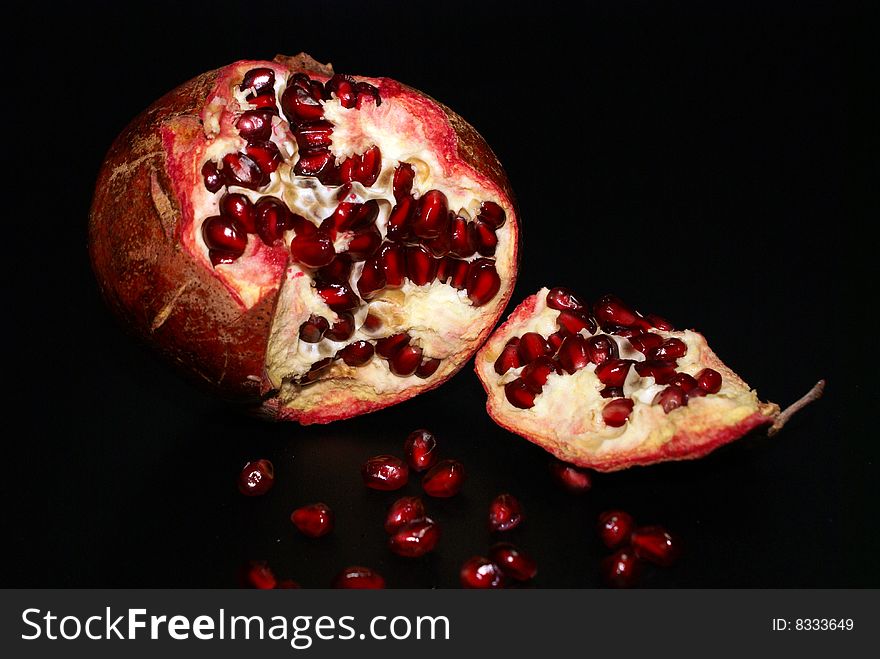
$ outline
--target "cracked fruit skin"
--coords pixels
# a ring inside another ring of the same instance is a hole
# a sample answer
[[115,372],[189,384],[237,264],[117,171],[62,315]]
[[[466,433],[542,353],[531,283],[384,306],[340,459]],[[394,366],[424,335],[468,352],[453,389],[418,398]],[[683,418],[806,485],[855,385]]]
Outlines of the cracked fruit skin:
[[[603,296],[592,305],[582,303],[566,289],[543,289],[523,301],[476,354],[475,370],[488,396],[487,412],[499,425],[537,444],[567,463],[604,472],[672,460],[699,458],[761,426],[773,423],[780,413],[777,404],[761,402],[754,391],[715,355],[702,335],[691,330],[677,331],[661,317],[640,314],[612,295]],[[554,362],[559,367],[537,382],[529,378],[529,352],[523,353],[521,337],[531,333],[545,337],[564,330],[570,304],[580,305],[574,312],[585,319],[577,333],[569,332],[552,352],[535,358]],[[509,357],[515,345],[518,357]]]
[[[452,110],[418,91],[390,79],[335,74],[331,67],[302,54],[268,61],[240,61],[196,77],[165,95],[131,122],[112,144],[99,174],[90,215],[88,251],[103,298],[124,326],[186,375],[266,418],[323,424],[381,409],[438,386],[460,369],[489,335],[511,295],[519,259],[519,227],[513,195],[500,163],[480,135]],[[402,334],[392,345],[382,340]]]

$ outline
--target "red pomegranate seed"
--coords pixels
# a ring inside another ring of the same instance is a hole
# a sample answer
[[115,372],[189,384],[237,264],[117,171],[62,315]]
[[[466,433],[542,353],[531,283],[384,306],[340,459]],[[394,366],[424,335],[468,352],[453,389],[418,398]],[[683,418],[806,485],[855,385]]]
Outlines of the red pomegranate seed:
[[537,575],[537,565],[533,558],[512,544],[504,542],[494,544],[490,549],[490,558],[502,571],[506,576],[518,581],[529,581]]
[[271,246],[278,240],[282,239],[284,232],[296,226],[298,234],[313,233],[315,226],[300,216],[291,213],[283,201],[274,197],[263,197],[254,205],[256,232],[264,243]]
[[327,148],[321,148],[301,152],[298,160],[294,167],[294,173],[299,176],[313,176],[321,178],[329,173],[331,169],[335,169],[335,158]]
[[632,549],[628,547],[619,550],[602,561],[601,570],[603,579],[608,587],[621,588],[628,588],[636,584],[641,571],[641,566]]
[[417,472],[421,472],[431,467],[436,461],[437,455],[436,450],[436,439],[433,433],[425,429],[419,429],[410,433],[405,440],[403,447],[404,455],[410,467]]
[[411,196],[404,196],[398,200],[398,202],[393,208],[390,213],[386,227],[386,232],[388,240],[395,241],[401,241],[409,239],[411,234],[411,219],[416,202]]
[[435,548],[440,537],[440,530],[436,523],[430,518],[426,517],[420,520],[413,521],[399,529],[389,538],[388,547],[394,553],[402,557],[413,558],[422,556],[430,552]]
[[522,364],[518,352],[518,344],[506,345],[495,362],[494,368],[497,374],[502,375],[512,368],[519,368]]
[[385,243],[380,248],[379,257],[386,281],[385,287],[390,288],[397,288],[401,287],[406,276],[406,260],[404,248],[400,246],[389,243]]
[[470,230],[472,234],[472,240],[478,253],[483,256],[494,256],[497,247],[498,239],[493,228],[483,222],[475,221],[470,226]]
[[[455,259],[452,259],[453,262],[452,273],[449,281],[449,285],[457,290],[464,290],[467,288],[471,272],[471,265],[467,261]],[[491,291],[491,282],[479,281],[475,281],[475,285],[485,287],[476,291],[481,294],[485,294]],[[491,277],[491,274],[487,275],[481,275],[482,278]]]
[[225,154],[222,159],[223,167],[222,171],[226,185],[236,185],[249,189],[255,190],[268,183],[269,178],[261,169],[255,160],[246,154],[238,153]]
[[560,461],[554,460],[549,465],[551,475],[556,482],[564,489],[571,494],[581,494],[590,490],[592,485],[592,480],[590,474],[585,470]]
[[633,527],[634,521],[632,517],[629,513],[618,510],[612,510],[601,513],[599,517],[599,534],[602,541],[608,548],[613,549],[623,544],[629,540]]
[[669,384],[677,386],[687,393],[698,386],[697,382],[691,375],[684,373],[677,373],[674,377],[669,380]]
[[705,397],[709,393],[701,387],[696,387],[687,393],[688,400],[695,398]]
[[553,309],[561,311],[577,311],[583,309],[585,306],[576,295],[574,292],[569,289],[561,287],[555,287],[549,291],[546,297],[547,306]]
[[311,80],[307,74],[299,72],[292,75],[287,81],[287,87],[295,87],[307,92],[310,92],[311,88]]
[[312,234],[297,234],[291,242],[290,247],[291,254],[298,263],[310,268],[318,268],[328,265],[334,258],[336,254],[333,244],[329,236],[321,229]]
[[445,231],[438,236],[432,239],[423,239],[423,244],[434,257],[440,258],[446,256],[449,252],[451,241],[451,235]]
[[467,560],[463,565],[460,571],[460,581],[463,588],[472,589],[494,589],[503,588],[505,581],[504,574],[496,563],[485,557],[476,556]]
[[493,299],[500,289],[500,278],[497,272],[493,261],[482,258],[472,262],[469,267],[467,286],[468,296],[474,306],[481,306]]
[[613,387],[623,387],[630,368],[633,364],[633,360],[619,359],[610,359],[597,366],[595,372],[597,377],[603,384]]
[[628,340],[635,350],[645,354],[658,347],[663,343],[663,338],[657,334],[649,333],[642,333],[631,337]]
[[528,409],[534,406],[534,400],[537,394],[536,392],[520,379],[516,378],[505,385],[505,395],[508,401],[515,407],[522,409]]
[[320,502],[301,507],[293,511],[290,519],[300,532],[309,537],[316,538],[326,535],[332,531],[334,526],[334,515],[332,509],[326,504]]
[[273,114],[264,110],[250,110],[243,113],[236,122],[236,128],[238,129],[240,136],[249,142],[258,141],[260,142],[269,140],[272,133],[272,120]]
[[353,180],[358,181],[366,187],[371,187],[376,181],[381,171],[381,153],[378,146],[371,146],[365,153],[360,156],[354,171]]
[[369,459],[361,466],[361,472],[364,483],[368,488],[384,491],[398,490],[406,484],[409,474],[409,468],[399,457],[388,455],[380,455]]
[[332,144],[332,139],[333,125],[327,121],[322,120],[302,124],[296,129],[295,134],[296,140],[298,145],[301,150],[305,150],[327,148]]
[[544,356],[538,358],[524,367],[520,374],[519,379],[531,390],[536,394],[540,393],[550,373],[558,372],[558,366],[551,358]]
[[349,280],[353,265],[351,259],[347,254],[343,253],[338,255],[333,261],[326,266],[318,269],[315,273],[315,277],[321,281],[334,283],[347,284]]
[[665,341],[659,346],[655,348],[647,355],[649,359],[662,360],[674,360],[684,356],[687,352],[687,347],[685,343],[679,339],[675,338],[670,338]]
[[604,325],[603,330],[607,333],[623,337],[628,339],[639,335],[643,333],[643,329],[636,327],[626,327],[614,325]]
[[337,321],[325,333],[324,338],[338,342],[346,341],[353,335],[355,328],[354,318],[351,313],[343,312],[339,312]]
[[362,298],[367,299],[371,298],[375,293],[386,287],[386,280],[384,271],[378,259],[374,258],[365,262],[363,269],[357,283],[358,292]]
[[445,194],[438,190],[428,190],[418,201],[416,209],[412,219],[412,230],[415,235],[421,238],[434,238],[448,228],[448,202]]
[[379,331],[383,326],[382,320],[379,316],[369,313],[368,313],[363,322],[362,329],[367,332],[372,333]]
[[342,107],[350,109],[355,107],[357,100],[357,93],[354,80],[349,76],[341,74],[334,74],[327,82],[325,86],[327,93],[336,96],[340,101]]
[[244,569],[242,576],[242,586],[257,589],[275,589],[277,582],[276,577],[271,569],[265,561],[250,561]]
[[211,161],[206,161],[202,167],[201,171],[206,189],[210,192],[217,192],[223,187],[224,183],[223,176],[215,162]]
[[291,124],[297,124],[305,122],[313,122],[323,118],[323,106],[311,96],[311,92],[296,86],[289,85],[282,94],[280,101],[282,110]]
[[552,350],[549,344],[543,336],[535,332],[527,332],[521,336],[518,346],[518,354],[523,364],[527,364],[542,356],[552,356]]
[[265,182],[268,182],[268,175],[275,171],[281,163],[283,159],[277,146],[273,143],[269,141],[264,141],[260,142],[252,142],[245,147],[245,154],[255,161],[265,176]]
[[248,101],[255,109],[268,112],[274,115],[278,115],[278,110],[274,94],[268,94],[253,98]]
[[347,285],[332,283],[321,283],[316,286],[316,290],[327,305],[335,312],[348,311],[354,309],[359,305],[360,301],[356,294]]
[[558,326],[571,334],[577,334],[582,330],[586,329],[590,334],[596,331],[596,326],[595,322],[584,308],[583,310],[561,311],[557,319]]
[[386,517],[384,525],[385,531],[389,534],[395,533],[405,526],[415,521],[423,519],[426,516],[424,504],[421,498],[413,496],[405,496],[395,501],[391,506]]
[[358,367],[363,365],[370,361],[374,353],[374,348],[372,344],[366,341],[360,340],[348,345],[336,354],[343,360],[345,364],[351,367]]
[[465,258],[474,254],[476,250],[473,233],[469,228],[468,222],[462,216],[454,215],[450,221],[450,227],[449,231],[450,239],[450,252],[457,256]]
[[632,532],[631,540],[634,551],[638,558],[665,567],[672,565],[680,553],[678,540],[664,528],[657,526],[640,527]]
[[279,581],[276,587],[278,589],[300,589],[302,588],[301,584],[291,579],[286,579]]
[[422,486],[425,493],[430,496],[438,498],[448,498],[458,494],[465,480],[465,473],[463,465],[458,460],[443,460],[434,465],[424,476],[422,480]]
[[354,235],[348,245],[347,252],[353,261],[363,261],[372,256],[377,252],[382,241],[381,235],[376,225],[369,228]]
[[649,360],[641,362],[636,362],[635,367],[638,374],[642,377],[653,377],[658,384],[666,384],[676,375],[675,362],[666,360]]
[[238,221],[231,217],[223,216],[211,216],[205,220],[202,226],[202,236],[206,245],[210,249],[217,250],[238,256],[244,252],[247,245],[247,233]]
[[414,285],[420,286],[428,284],[434,279],[437,271],[438,263],[424,246],[416,245],[411,245],[406,248],[405,256],[407,276]]
[[572,335],[566,330],[563,329],[553,333],[547,337],[547,341],[554,353],[558,353],[564,341]]
[[601,397],[606,398],[620,398],[624,397],[623,388],[621,387],[604,387],[600,392]]
[[385,589],[385,580],[380,574],[367,567],[359,566],[350,566],[341,571],[334,579],[332,585],[336,589]]
[[722,380],[720,373],[710,368],[705,368],[698,373],[696,377],[697,385],[708,393],[711,394],[717,393],[721,388]]
[[617,398],[606,403],[602,411],[602,416],[606,425],[613,427],[619,427],[624,425],[632,412],[634,401],[628,398]]
[[247,496],[258,496],[266,494],[274,484],[274,468],[271,462],[266,459],[260,459],[245,464],[239,475],[238,482],[238,488],[241,493]]
[[401,162],[394,171],[392,186],[395,199],[398,203],[403,199],[411,195],[415,174],[413,166],[409,163]]
[[253,96],[260,96],[274,93],[275,73],[272,69],[264,67],[260,67],[252,69],[245,73],[240,88],[242,91],[253,90]]
[[256,233],[256,212],[253,204],[248,197],[239,193],[227,193],[219,200],[220,214],[235,219],[247,233]]
[[616,325],[626,327],[630,327],[636,325],[638,320],[635,310],[626,305],[621,299],[613,295],[608,294],[601,297],[593,306],[594,316],[601,326],[612,325]]
[[414,374],[419,378],[426,379],[432,376],[436,372],[439,367],[441,360],[437,358],[428,358],[423,361]]
[[401,349],[389,359],[389,369],[396,375],[402,377],[407,377],[414,374],[421,363],[423,351],[419,346],[407,345]]
[[590,363],[589,353],[587,347],[587,340],[579,334],[575,334],[566,338],[563,342],[558,351],[557,358],[562,368],[571,375],[577,371],[585,367]]
[[505,224],[506,218],[506,212],[496,202],[482,202],[476,219],[485,223],[496,230]]
[[674,331],[673,325],[667,320],[654,314],[645,314],[645,320],[653,326],[653,327],[662,331]]
[[329,322],[324,318],[319,316],[311,315],[309,319],[300,326],[299,335],[300,339],[308,343],[318,343],[323,338],[329,327]]
[[211,249],[209,252],[209,258],[213,266],[216,266],[222,264],[230,264],[237,260],[242,255],[239,253],[234,253]]
[[610,360],[619,358],[619,350],[616,341],[607,335],[598,335],[587,339],[587,348],[590,361],[597,365],[601,365]]
[[655,405],[660,405],[667,414],[673,410],[687,405],[687,396],[683,390],[677,386],[673,385],[669,385],[655,396],[652,402]]
[[406,333],[398,333],[393,335],[379,339],[376,343],[376,353],[381,357],[387,359],[391,358],[411,341],[410,336]]
[[374,86],[365,82],[359,82],[355,85],[357,92],[356,105],[355,107],[359,110],[366,106],[371,101],[377,106],[381,105],[381,98],[378,89]]
[[491,501],[489,506],[488,525],[489,530],[493,532],[502,532],[509,531],[519,526],[523,519],[523,514],[520,502],[513,495],[504,493],[497,496]]

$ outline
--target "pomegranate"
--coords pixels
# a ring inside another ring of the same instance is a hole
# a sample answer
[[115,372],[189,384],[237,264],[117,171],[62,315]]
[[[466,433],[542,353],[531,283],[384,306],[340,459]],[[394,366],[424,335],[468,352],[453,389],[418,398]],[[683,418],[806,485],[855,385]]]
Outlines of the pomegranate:
[[497,496],[491,501],[489,506],[488,525],[489,530],[495,532],[509,531],[519,526],[523,519],[523,512],[520,502],[511,494],[504,493]]
[[[822,394],[823,382],[782,414],[776,404],[762,402],[743,380],[720,361],[701,334],[691,330],[676,331],[661,317],[642,314],[612,294],[601,297],[591,307],[583,298],[563,288],[543,289],[520,304],[477,354],[475,369],[488,395],[487,411],[498,424],[545,448],[561,460],[600,471],[612,471],[669,460],[698,458],[760,426],[773,423],[772,432],[778,429],[793,412]],[[548,338],[561,331],[569,334],[555,349]],[[567,325],[572,314],[582,319],[581,328],[575,333]],[[542,376],[538,381],[532,374],[539,363]],[[546,368],[548,358],[558,368]]]
[[326,503],[314,503],[295,509],[291,515],[291,521],[297,528],[300,532],[309,537],[315,538],[323,536],[331,532],[334,526],[334,515],[332,510]]
[[274,483],[274,468],[271,462],[266,459],[260,459],[255,461],[246,463],[239,475],[238,482],[239,491],[246,496],[259,496],[264,494],[270,490]]
[[[486,338],[509,299],[517,273],[519,230],[512,192],[497,158],[477,132],[455,113],[422,93],[389,79],[344,76],[302,54],[268,61],[242,61],[199,76],[164,96],[131,123],[112,145],[100,173],[90,215],[89,252],[101,290],[112,309],[128,327],[196,380],[270,418],[322,424],[380,409],[437,386],[457,372]],[[390,336],[401,339],[379,348]]]
[[381,575],[370,568],[361,566],[351,566],[344,569],[336,575],[332,583],[333,588],[338,589],[385,589],[385,580]]

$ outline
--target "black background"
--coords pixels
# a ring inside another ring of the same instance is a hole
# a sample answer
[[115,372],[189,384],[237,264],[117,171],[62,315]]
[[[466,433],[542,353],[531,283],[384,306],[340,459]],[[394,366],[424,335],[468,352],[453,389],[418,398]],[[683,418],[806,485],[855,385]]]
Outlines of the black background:
[[[647,571],[643,584],[650,587],[878,586],[877,434],[868,422],[876,403],[860,380],[876,368],[876,354],[857,347],[873,325],[875,293],[859,298],[855,288],[870,275],[857,187],[868,180],[864,148],[877,132],[858,131],[866,37],[877,32],[854,5],[809,2],[748,4],[614,2],[571,5],[492,3],[279,2],[204,2],[20,7],[6,26],[13,66],[5,72],[4,234],[7,347],[3,543],[10,553],[0,583],[10,586],[231,586],[243,560],[267,559],[278,574],[320,588],[345,564],[367,564],[384,573],[390,586],[454,587],[462,560],[486,551],[485,508],[493,495],[508,490],[521,498],[529,519],[510,536],[539,562],[538,587],[595,587],[603,550],[594,532],[597,513],[611,506],[624,508],[646,523],[661,523],[682,536],[686,553],[673,569]],[[825,376],[828,394],[773,440],[754,434],[703,459],[597,476],[591,493],[572,498],[550,482],[544,451],[496,427],[484,412],[485,396],[469,365],[440,389],[381,412],[324,427],[266,424],[241,415],[179,379],[117,327],[97,294],[86,251],[87,215],[96,173],[113,138],[135,114],[171,88],[201,72],[235,61],[304,51],[348,73],[390,76],[421,89],[452,106],[482,133],[504,164],[520,203],[524,243],[514,304],[543,285],[568,285],[590,298],[611,290],[641,308],[702,331],[723,359],[767,399],[788,404]],[[359,464],[376,453],[399,452],[406,433],[423,425],[437,432],[445,455],[462,459],[471,477],[460,497],[427,503],[445,533],[437,553],[413,562],[388,553],[381,524],[387,505],[401,493],[368,492],[360,483]],[[337,531],[315,542],[299,537],[287,518],[293,507],[316,500],[327,501],[337,512]],[[277,484],[267,497],[246,500],[233,485],[242,463],[265,456],[276,464]]]

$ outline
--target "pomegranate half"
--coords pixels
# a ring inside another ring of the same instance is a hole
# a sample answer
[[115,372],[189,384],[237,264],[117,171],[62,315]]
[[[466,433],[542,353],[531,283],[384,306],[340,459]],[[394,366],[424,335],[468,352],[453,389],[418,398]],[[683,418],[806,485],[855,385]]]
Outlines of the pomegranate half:
[[702,335],[692,330],[675,331],[667,321],[651,314],[643,315],[614,296],[606,295],[590,305],[566,288],[543,289],[523,301],[477,354],[475,369],[488,395],[487,409],[491,417],[500,425],[545,448],[564,461],[601,471],[614,471],[636,465],[700,457],[762,425],[783,421],[777,404],[761,402],[745,382],[719,360]]
[[323,423],[376,410],[436,387],[456,372],[485,340],[509,299],[517,273],[519,242],[514,198],[500,163],[480,135],[453,111],[420,92],[390,79],[343,76],[303,54],[269,61],[242,61],[198,76],[164,96],[133,121],[114,142],[100,171],[90,217],[90,255],[104,297],[123,322],[170,361],[228,398],[252,402],[260,412],[272,418]]

